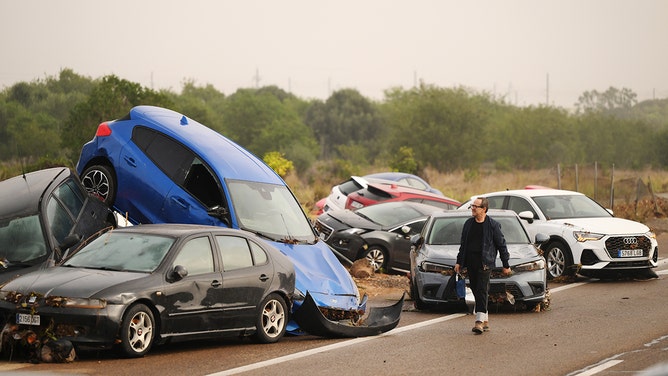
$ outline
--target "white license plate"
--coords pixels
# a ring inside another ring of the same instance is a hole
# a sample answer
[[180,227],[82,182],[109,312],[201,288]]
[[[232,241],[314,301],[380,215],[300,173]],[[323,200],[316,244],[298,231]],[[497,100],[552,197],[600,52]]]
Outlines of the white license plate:
[[38,315],[34,315],[18,313],[16,315],[16,322],[17,324],[30,325],[34,325],[39,326],[40,324],[40,316]]
[[618,257],[642,257],[643,255],[643,250],[641,249],[631,249],[629,250],[618,250]]

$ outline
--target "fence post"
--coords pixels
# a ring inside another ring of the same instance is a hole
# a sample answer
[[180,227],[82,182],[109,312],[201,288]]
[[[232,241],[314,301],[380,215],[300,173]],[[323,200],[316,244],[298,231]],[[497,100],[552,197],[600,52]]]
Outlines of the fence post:
[[579,192],[579,180],[578,169],[578,165],[576,162],[575,167],[575,191],[578,192]]
[[595,161],[594,168],[595,172],[594,187],[594,200],[597,200],[597,184],[598,176],[597,161]]
[[613,162],[611,171],[610,190],[610,209],[614,211],[614,164]]

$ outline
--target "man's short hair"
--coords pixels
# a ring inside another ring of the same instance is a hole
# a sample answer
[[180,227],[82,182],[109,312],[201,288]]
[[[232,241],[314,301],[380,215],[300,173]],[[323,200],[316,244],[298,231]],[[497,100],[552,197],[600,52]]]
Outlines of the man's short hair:
[[489,202],[487,198],[485,197],[478,197],[476,198],[481,200],[481,204],[480,207],[484,208],[484,211],[487,212],[489,208]]

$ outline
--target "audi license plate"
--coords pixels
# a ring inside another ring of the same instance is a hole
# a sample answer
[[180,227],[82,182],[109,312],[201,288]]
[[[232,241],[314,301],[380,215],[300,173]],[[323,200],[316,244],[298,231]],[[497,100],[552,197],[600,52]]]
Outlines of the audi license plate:
[[30,325],[34,325],[39,326],[40,324],[40,316],[38,315],[22,314],[24,313],[17,313],[16,316],[16,322],[17,324]]
[[643,255],[643,250],[641,249],[630,249],[628,250],[618,250],[618,257],[622,258],[625,257],[642,257]]

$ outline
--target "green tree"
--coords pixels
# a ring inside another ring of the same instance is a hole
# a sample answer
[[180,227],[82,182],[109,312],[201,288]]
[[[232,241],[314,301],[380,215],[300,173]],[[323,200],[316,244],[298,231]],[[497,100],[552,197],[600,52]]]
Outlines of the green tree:
[[485,130],[495,106],[486,95],[475,95],[463,88],[445,89],[423,84],[410,90],[396,89],[385,92],[386,100],[383,109],[388,131],[392,132],[386,148],[388,161],[403,146],[411,147],[415,153],[415,158],[419,164],[433,167],[440,171],[444,171],[478,165],[483,159]]
[[305,115],[305,121],[312,130],[322,149],[321,158],[344,158],[348,157],[341,152],[339,147],[343,145],[350,146],[361,143],[367,153],[366,160],[371,162],[380,149],[376,141],[382,126],[381,117],[376,105],[361,95],[356,89],[344,89],[333,93],[324,103],[320,102],[313,103]]
[[578,98],[578,102],[575,104],[578,113],[599,112],[605,112],[618,114],[623,114],[629,112],[633,106],[637,103],[637,94],[631,90],[627,88],[618,89],[614,87],[610,87],[604,92],[599,92],[595,90],[585,92]]
[[317,154],[317,145],[310,130],[304,123],[290,101],[282,102],[270,91],[259,91],[255,89],[241,89],[228,97],[223,112],[223,121],[228,132],[227,136],[257,155],[262,155],[274,151],[282,153],[290,160],[294,162],[296,168],[301,171],[307,168],[313,161]]
[[86,101],[78,104],[72,109],[67,120],[64,125],[62,136],[62,145],[68,156],[73,159],[77,157],[82,145],[93,137],[98,126],[101,122],[117,119],[125,115],[133,107],[140,105],[153,105],[172,108],[173,104],[166,94],[143,88],[140,84],[121,79],[114,75],[110,75],[102,78],[94,87]]

